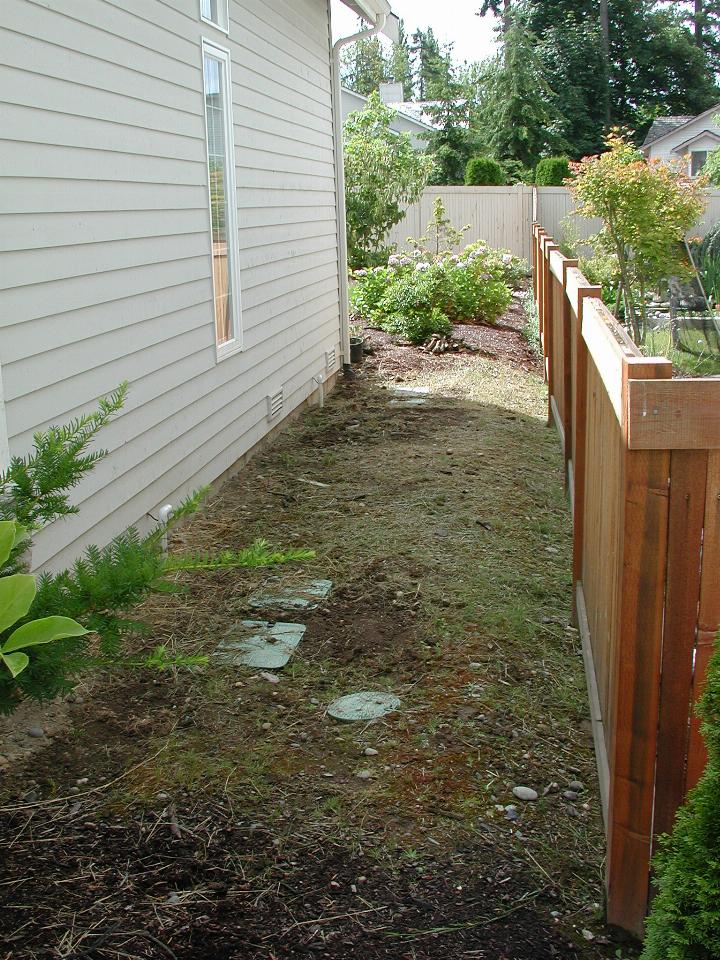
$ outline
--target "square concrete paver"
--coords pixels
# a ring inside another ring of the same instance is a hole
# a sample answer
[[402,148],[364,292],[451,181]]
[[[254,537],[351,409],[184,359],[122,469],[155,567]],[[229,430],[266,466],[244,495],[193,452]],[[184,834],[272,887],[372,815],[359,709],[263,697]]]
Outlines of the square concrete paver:
[[242,621],[236,625],[218,645],[212,656],[212,661],[229,665],[246,666],[257,669],[280,669],[286,665],[303,637],[306,629],[305,625],[293,623],[271,623],[263,621]]
[[320,579],[297,584],[284,584],[280,581],[268,584],[263,592],[252,595],[247,602],[250,607],[254,609],[287,610],[291,611],[310,610],[316,609],[322,600],[328,596],[332,587],[332,581]]

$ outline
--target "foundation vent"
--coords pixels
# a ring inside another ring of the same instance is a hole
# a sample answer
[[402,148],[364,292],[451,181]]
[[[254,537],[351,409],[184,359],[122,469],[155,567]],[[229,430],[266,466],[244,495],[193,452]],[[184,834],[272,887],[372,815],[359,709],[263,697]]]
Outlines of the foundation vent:
[[325,353],[326,361],[326,370],[329,372],[335,369],[337,361],[336,354],[336,349],[332,348]]
[[272,395],[267,395],[267,417],[268,421],[274,420],[282,413],[284,402],[284,397],[283,390],[282,388]]

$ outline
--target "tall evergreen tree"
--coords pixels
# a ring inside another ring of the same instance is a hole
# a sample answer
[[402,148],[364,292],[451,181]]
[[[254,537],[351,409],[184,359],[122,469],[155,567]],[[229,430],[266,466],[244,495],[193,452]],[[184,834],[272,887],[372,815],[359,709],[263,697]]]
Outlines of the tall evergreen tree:
[[442,98],[451,80],[452,66],[452,47],[442,48],[431,27],[424,31],[418,27],[412,37],[413,43],[411,50],[415,60],[416,92],[420,101]]
[[342,56],[341,76],[343,84],[349,89],[366,97],[378,89],[379,85],[388,79],[390,71],[387,58],[381,40],[376,36],[357,41],[344,49]]
[[526,167],[533,167],[543,153],[561,152],[566,146],[560,133],[562,118],[557,109],[554,95],[548,83],[543,62],[538,54],[536,38],[529,32],[520,18],[515,18],[505,34],[503,49],[490,63],[484,78],[485,87],[478,113],[478,120],[484,141],[489,149],[498,159],[518,161]]

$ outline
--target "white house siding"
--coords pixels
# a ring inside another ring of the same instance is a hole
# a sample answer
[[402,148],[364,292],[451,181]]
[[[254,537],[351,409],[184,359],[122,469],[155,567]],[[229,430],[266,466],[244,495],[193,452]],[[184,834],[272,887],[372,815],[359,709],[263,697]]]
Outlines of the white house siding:
[[[678,127],[670,133],[649,144],[645,149],[646,153],[649,158],[677,161],[684,155],[692,151],[701,150],[712,150],[718,147],[720,141],[706,135],[705,131],[712,131],[716,136],[720,136],[720,126],[715,118],[720,112],[720,104],[718,107],[695,118],[691,121]],[[700,136],[702,139],[689,143]]]
[[[81,512],[54,525],[37,538],[34,565],[66,565],[87,543],[103,543],[156,508],[223,474],[268,432],[266,396],[284,387],[286,414],[311,394],[313,376],[325,372],[325,351],[339,346],[338,269],[330,89],[329,16],[326,0],[230,0],[230,37],[200,21],[198,0],[3,0],[0,28],[0,100],[4,101],[0,134],[3,218],[0,233],[0,359],[10,453],[27,452],[34,431],[91,410],[99,398],[127,378],[131,387],[125,411],[99,438],[110,453],[74,493]],[[216,363],[201,46],[204,37],[231,49],[244,351]]]

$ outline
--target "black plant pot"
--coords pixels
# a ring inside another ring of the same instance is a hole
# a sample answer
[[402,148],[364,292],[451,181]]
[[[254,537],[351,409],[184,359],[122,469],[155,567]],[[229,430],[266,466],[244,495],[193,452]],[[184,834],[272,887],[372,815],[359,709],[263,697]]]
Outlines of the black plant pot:
[[350,359],[352,364],[362,364],[364,357],[364,339],[360,337],[350,337]]

